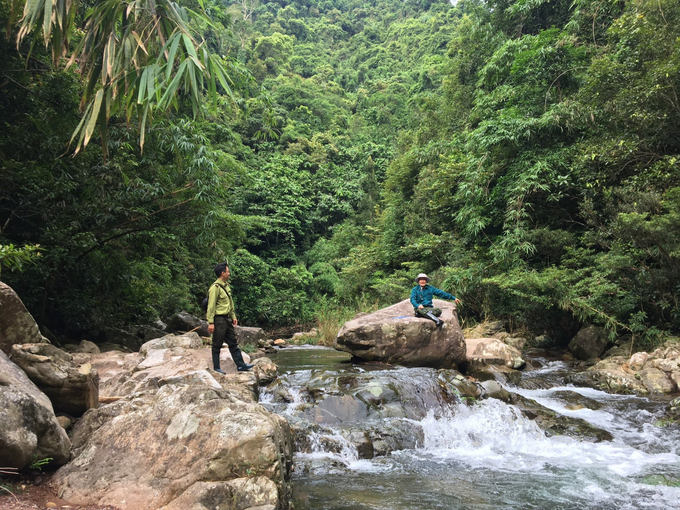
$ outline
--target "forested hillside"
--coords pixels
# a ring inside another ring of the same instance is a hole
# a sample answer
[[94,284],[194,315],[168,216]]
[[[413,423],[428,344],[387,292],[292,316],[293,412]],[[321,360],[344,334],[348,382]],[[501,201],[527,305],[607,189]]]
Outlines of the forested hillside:
[[[81,53],[67,69],[69,54],[96,26],[99,0],[80,2],[69,37],[54,31],[46,39],[40,23],[17,45],[23,1],[1,0],[0,79],[0,276],[20,293],[37,319],[60,333],[75,334],[107,325],[145,322],[184,308],[197,313],[216,260],[230,260],[239,317],[245,325],[277,326],[334,321],[360,310],[405,299],[417,272],[429,272],[434,284],[462,298],[461,316],[468,321],[498,318],[561,342],[588,321],[652,345],[661,331],[677,335],[680,325],[680,4],[675,0],[472,0],[447,1],[329,0],[274,1],[180,0],[187,33],[195,39],[196,56],[186,38],[172,46],[174,31],[152,46],[153,36],[115,29],[122,56],[137,48],[115,90],[91,80]],[[95,53],[93,68],[112,72]],[[153,84],[143,69],[160,69]],[[55,39],[69,43],[53,52]]]

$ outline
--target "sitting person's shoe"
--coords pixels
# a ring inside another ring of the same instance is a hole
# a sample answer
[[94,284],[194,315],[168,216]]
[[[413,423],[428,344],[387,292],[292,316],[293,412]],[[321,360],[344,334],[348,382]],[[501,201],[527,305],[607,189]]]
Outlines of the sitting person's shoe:
[[225,375],[227,374],[219,368],[214,368],[216,369],[213,369],[215,372]]
[[245,364],[241,366],[236,369],[240,372],[250,371],[253,367],[255,365],[249,364]]

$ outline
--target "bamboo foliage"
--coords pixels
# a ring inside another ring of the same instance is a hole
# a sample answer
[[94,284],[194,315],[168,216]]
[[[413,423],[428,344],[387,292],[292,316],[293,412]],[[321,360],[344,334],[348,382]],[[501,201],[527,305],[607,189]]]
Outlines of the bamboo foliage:
[[75,15],[79,6],[78,0],[14,0],[14,8],[25,2],[17,38],[17,45],[29,39],[34,43],[41,33],[46,48],[50,48],[55,66],[76,67],[86,85],[80,106],[84,114],[71,139],[76,154],[90,142],[97,126],[101,133],[103,150],[106,155],[107,126],[111,116],[124,114],[129,123],[133,118],[140,124],[140,145],[143,149],[145,129],[156,110],[162,111],[177,105],[177,97],[183,94],[189,95],[194,114],[198,114],[202,91],[207,90],[214,102],[217,98],[218,86],[234,100],[231,75],[238,70],[224,59],[211,53],[202,39],[191,27],[190,18],[200,18],[203,23],[211,24],[204,14],[187,9],[170,0],[97,0],[92,8],[88,10],[81,24],[77,23]]

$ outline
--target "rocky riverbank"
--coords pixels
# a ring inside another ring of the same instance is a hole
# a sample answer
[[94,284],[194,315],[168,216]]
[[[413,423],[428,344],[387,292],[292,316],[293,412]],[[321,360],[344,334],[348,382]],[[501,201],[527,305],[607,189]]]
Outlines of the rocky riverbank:
[[3,316],[2,350],[0,354],[0,400],[4,419],[0,420],[0,465],[23,469],[38,459],[59,467],[50,480],[59,497],[76,507],[111,507],[174,510],[220,508],[283,510],[289,505],[293,443],[288,421],[264,409],[258,402],[259,387],[276,379],[276,367],[266,358],[257,359],[251,373],[237,373],[226,349],[222,353],[225,376],[210,370],[210,353],[197,333],[169,335],[145,342],[137,353],[118,350],[101,353],[96,346],[83,343],[81,352],[68,353],[46,342],[12,290],[5,286],[0,290],[1,306],[13,306],[14,317]]

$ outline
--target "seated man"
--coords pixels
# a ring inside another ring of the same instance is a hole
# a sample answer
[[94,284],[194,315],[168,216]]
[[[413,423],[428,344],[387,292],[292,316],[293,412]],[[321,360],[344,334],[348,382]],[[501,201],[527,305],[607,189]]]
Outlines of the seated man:
[[432,300],[434,295],[442,299],[453,300],[457,304],[461,303],[459,299],[448,293],[429,285],[430,278],[425,273],[420,273],[414,280],[419,284],[412,289],[410,300],[414,308],[415,316],[427,318],[435,322],[436,326],[441,326],[443,322],[439,317],[442,312],[440,308],[434,308]]

